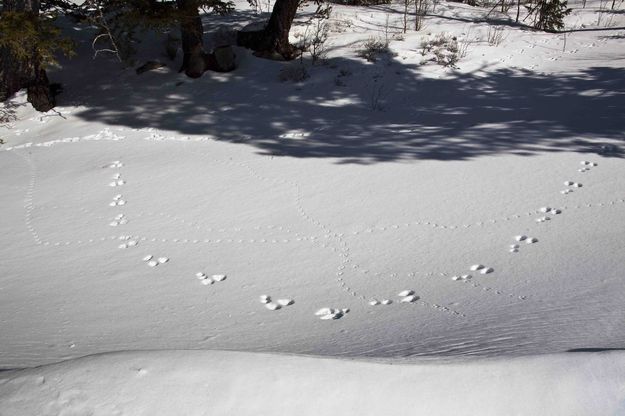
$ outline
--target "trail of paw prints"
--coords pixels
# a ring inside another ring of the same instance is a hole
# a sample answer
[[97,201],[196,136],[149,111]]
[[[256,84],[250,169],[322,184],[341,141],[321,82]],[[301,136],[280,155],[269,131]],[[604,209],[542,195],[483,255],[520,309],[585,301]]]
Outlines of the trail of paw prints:
[[[13,153],[21,158],[28,166],[30,174],[29,180],[24,198],[24,219],[27,230],[36,244],[48,247],[57,247],[88,244],[93,244],[110,240],[115,239],[116,236],[103,237],[80,240],[60,241],[55,242],[46,240],[40,236],[34,224],[33,212],[35,208],[34,197],[36,187],[37,167],[30,156],[23,155],[18,152]],[[79,210],[84,213],[90,212],[85,209]]]
[[266,309],[273,311],[279,310],[286,307],[293,305],[295,303],[293,299],[287,298],[283,298],[273,301],[270,295],[261,295],[259,299],[260,303],[264,305]]
[[527,245],[535,244],[539,241],[537,238],[533,237],[529,237],[525,235],[518,235],[514,237],[514,238],[517,243],[509,245],[510,249],[509,250],[510,253],[518,253],[520,249],[520,243],[524,243]]
[[138,238],[127,235],[123,235],[118,237],[118,240],[122,241],[118,246],[119,249],[125,249],[129,248],[136,247],[139,245],[139,240]]
[[[3,149],[0,149],[0,151],[9,151],[33,147],[44,148],[48,148],[58,144],[73,143],[95,141],[105,140],[110,141],[119,141],[126,138],[113,132],[108,128],[106,128],[95,134],[88,135],[81,137],[73,137],[58,139],[37,143],[30,142],[19,145],[7,147]],[[28,128],[22,132],[24,133],[28,132]]]
[[580,183],[571,181],[565,181],[564,184],[567,188],[559,192],[562,194],[566,195],[575,191],[573,188],[581,188],[584,186]]
[[378,305],[387,306],[393,304],[393,301],[390,299],[383,299],[385,298],[380,299],[375,297],[369,300],[368,303],[371,306],[380,306]]
[[[22,155],[18,152],[13,152],[19,157],[27,163],[30,174],[29,182],[26,189],[26,193],[24,199],[25,217],[25,223],[28,230],[36,244],[48,247],[60,247],[80,245],[90,245],[117,239],[119,236],[112,236],[73,240],[63,241],[52,241],[44,240],[39,234],[34,226],[33,213],[35,208],[34,201],[34,195],[36,187],[37,168],[31,157]],[[77,209],[84,214],[92,214],[89,210],[85,208]],[[97,216],[97,220],[104,217]]]
[[316,311],[315,314],[320,320],[336,320],[340,319],[350,312],[350,309],[346,308],[338,309],[340,308],[333,308],[325,307]]
[[214,274],[210,276],[209,276],[204,272],[198,272],[195,276],[200,282],[201,284],[206,285],[212,285],[212,284],[225,281],[227,279],[227,275],[225,274]]
[[[340,285],[347,293],[364,301],[371,306],[387,306],[395,303],[391,299],[375,296],[366,297],[350,288],[345,282],[343,276],[346,268],[352,261],[349,255],[343,257],[343,262],[337,267],[337,279]],[[456,311],[444,306],[428,302],[422,299],[411,290],[404,290],[397,295],[401,298],[399,303],[413,303],[430,308],[434,309],[441,312],[451,314],[457,317],[467,317],[463,313]],[[358,264],[352,264],[351,268],[365,275],[369,273],[369,269],[364,269]],[[396,277],[397,273],[391,273],[391,277]],[[415,273],[409,273],[409,277],[414,277]],[[427,275],[431,276],[435,273],[430,273]],[[348,252],[349,250],[346,246]]]
[[131,131],[148,132],[150,134],[142,139],[146,141],[160,142],[164,141],[171,142],[207,142],[215,140],[215,138],[208,136],[199,136],[195,137],[185,136],[166,136],[154,130],[154,128],[144,128],[140,129],[131,129]]
[[34,199],[34,194],[36,182],[37,170],[36,166],[29,156],[25,156],[17,152],[15,154],[26,162],[29,168],[29,180],[24,198],[24,210],[25,208],[24,218],[25,224],[28,231],[37,245],[42,245],[43,242],[34,226],[33,221]]
[[282,139],[301,139],[309,137],[312,134],[309,132],[289,132],[291,133],[287,133],[279,135],[278,137]]
[[574,206],[568,207],[567,208],[571,209],[575,209],[598,208],[604,208],[611,207],[615,206],[620,203],[625,203],[625,198],[620,198],[620,199],[608,201],[609,202],[590,203],[582,204]]
[[549,214],[541,216],[535,219],[536,222],[541,223],[548,221],[550,221],[552,217],[548,216],[548,215],[559,215],[562,213],[562,209],[553,208],[546,206],[541,208],[537,211],[541,214]]
[[[324,237],[344,242],[337,247],[332,244],[320,243],[324,247],[328,248],[340,256],[342,261],[336,272],[338,281],[341,288],[351,295],[366,301],[368,298],[359,294],[346,284],[344,280],[344,271],[347,264],[351,262],[349,255],[349,250],[342,238],[342,234],[333,233],[331,229],[315,219],[306,212],[301,201],[301,189],[297,183],[290,183],[296,190],[296,194],[298,211],[303,218],[312,223],[326,233]],[[280,179],[270,179],[257,174],[252,168],[243,163],[238,163],[230,162],[227,164],[242,166],[248,169],[252,175],[261,180],[268,181],[274,183],[280,183],[289,185],[288,181]],[[225,240],[218,239],[214,242],[243,242],[243,240],[235,240],[231,239]],[[422,225],[429,225],[437,228],[440,224],[430,223],[426,221]],[[177,242],[190,242],[192,240],[181,239]],[[391,229],[399,229],[399,225],[388,227]],[[475,224],[478,225],[484,225],[483,221]],[[527,214],[534,215],[535,211]],[[507,216],[507,220],[513,219]],[[313,236],[310,240],[315,241]],[[198,240],[193,240],[192,242],[198,242]],[[359,267],[357,264],[352,267]],[[297,237],[304,239],[307,237]],[[385,228],[381,227],[382,232]],[[520,215],[515,216],[520,218]]]
[[475,264],[470,267],[470,270],[474,272],[478,272],[483,275],[493,273],[495,269],[479,264]]
[[[241,162],[237,165],[244,167],[254,177],[258,180],[274,184],[284,185],[290,187],[294,190],[295,200],[295,207],[298,213],[303,220],[313,225],[324,233],[325,237],[333,242],[333,244],[321,243],[322,247],[326,248],[332,251],[341,259],[341,264],[337,267],[336,277],[339,287],[351,296],[356,297],[365,302],[368,298],[354,289],[345,282],[344,277],[344,272],[346,265],[351,262],[349,250],[342,234],[334,232],[330,227],[323,223],[307,212],[303,205],[302,199],[303,199],[301,187],[298,182],[281,178],[269,178],[262,175],[246,163]],[[310,239],[314,242],[318,241],[315,239]]]
[[148,267],[156,267],[160,265],[165,264],[169,262],[169,258],[167,257],[160,257],[156,258],[152,255],[150,254],[143,257],[142,261],[146,263]]
[[583,173],[590,171],[592,167],[594,167],[598,166],[598,164],[593,162],[585,161],[581,161],[580,163],[582,166],[582,168],[580,168],[579,167],[578,172]]
[[113,177],[111,182],[108,183],[108,186],[112,187],[116,187],[125,185],[126,183],[126,181],[125,180],[121,178],[121,174],[120,173],[116,173]]
[[[536,215],[536,211],[530,211],[522,214],[513,214],[498,218],[484,220],[473,223],[459,224],[461,225],[445,224],[438,222],[424,220],[420,220],[403,223],[398,223],[390,225],[386,225],[372,226],[357,230],[351,230],[350,235],[368,234],[392,231],[417,226],[424,226],[442,230],[453,230],[466,229],[478,227],[483,227],[509,221],[512,221],[530,216]],[[577,185],[581,187],[581,183]]]
[[318,238],[314,236],[310,237],[299,237],[296,233],[294,238],[287,239],[283,238],[244,238],[246,239],[237,238],[162,238],[150,236],[143,236],[139,237],[140,241],[165,243],[182,244],[210,244],[214,245],[219,244],[245,244],[274,245],[308,242],[315,242]]
[[111,236],[92,238],[79,240],[61,241],[52,242],[50,241],[43,241],[42,246],[57,247],[73,246],[86,245],[98,244],[103,242],[120,240],[120,236],[116,235],[111,235]]
[[[400,304],[413,304],[437,310],[437,311],[449,314],[455,317],[466,317],[466,315],[460,312],[439,304],[428,302],[421,298],[421,296],[417,295],[413,289],[405,289],[398,293],[399,301]],[[385,299],[373,298],[369,300],[368,304],[375,307],[380,306],[386,306],[395,303],[390,299]]]
[[[464,274],[460,275],[455,275],[451,276],[452,281],[460,282],[474,288],[480,289],[484,292],[488,292],[508,297],[514,299],[527,300],[529,296],[523,295],[519,295],[512,293],[506,293],[506,292],[491,286],[486,286],[476,282],[471,274]],[[493,273],[495,269],[479,264],[475,264],[469,268],[473,272],[477,272],[483,275]],[[440,276],[449,278],[450,276],[446,273],[442,272]]]
[[114,227],[127,224],[128,223],[128,219],[126,218],[125,214],[118,214],[113,218],[109,224],[109,226]]
[[109,204],[109,206],[114,207],[118,206],[122,206],[126,204],[127,203],[125,199],[124,201],[122,194],[118,194],[114,196],[112,200]]
[[[280,225],[270,225],[246,227],[231,227],[217,228],[203,225],[178,216],[163,212],[140,212],[133,215],[133,218],[156,217],[161,217],[167,219],[168,223],[176,222],[193,230],[208,233],[228,233],[230,234],[243,232],[247,232],[251,230],[260,232],[267,231],[279,231],[289,235],[294,233],[290,228]],[[201,242],[201,240],[195,239],[176,239],[176,242]],[[247,239],[251,242],[260,241],[260,237],[255,239]]]
[[[123,163],[121,161],[117,160],[116,160],[104,166],[104,167],[112,169],[118,169],[122,167],[123,167]],[[119,179],[120,175],[121,174],[117,173],[115,179]]]

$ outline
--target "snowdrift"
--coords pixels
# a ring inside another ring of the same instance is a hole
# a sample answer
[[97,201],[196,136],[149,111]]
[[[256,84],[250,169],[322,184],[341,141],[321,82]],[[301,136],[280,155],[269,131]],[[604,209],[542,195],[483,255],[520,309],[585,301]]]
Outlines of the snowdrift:
[[131,415],[135,416],[218,415],[366,415],[497,415],[625,415],[625,353],[620,351],[535,356],[515,359],[438,363],[365,362],[310,357],[199,350],[181,351],[125,352],[96,355],[27,370],[6,372],[0,376],[0,416],[42,415]]

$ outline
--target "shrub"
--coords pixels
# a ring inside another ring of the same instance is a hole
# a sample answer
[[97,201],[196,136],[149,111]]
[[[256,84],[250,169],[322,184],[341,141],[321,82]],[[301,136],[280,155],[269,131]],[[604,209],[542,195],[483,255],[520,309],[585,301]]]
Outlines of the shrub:
[[422,55],[425,56],[432,55],[431,60],[445,67],[454,67],[462,56],[466,51],[463,46],[462,51],[459,46],[457,38],[443,34],[439,34],[433,39],[426,40],[422,41],[420,46]]
[[390,54],[389,46],[388,43],[379,38],[371,37],[363,43],[363,47],[357,51],[357,56],[365,59],[370,62],[376,62],[379,56],[383,54]]

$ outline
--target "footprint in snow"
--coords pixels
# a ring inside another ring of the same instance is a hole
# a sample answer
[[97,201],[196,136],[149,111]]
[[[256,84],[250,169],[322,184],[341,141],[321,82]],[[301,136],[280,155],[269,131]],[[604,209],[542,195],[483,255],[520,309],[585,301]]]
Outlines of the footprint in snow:
[[135,247],[138,245],[138,241],[136,240],[127,240],[127,241],[119,245],[118,248],[123,249],[129,248],[131,247]]
[[597,163],[586,161],[581,161],[580,163],[582,166],[582,168],[578,169],[578,172],[584,173],[585,172],[590,171],[592,167],[594,167],[598,166]]
[[350,311],[348,308],[340,309],[330,308],[326,307],[322,308],[315,312],[315,315],[319,317],[319,319],[324,320],[336,320],[341,318]]
[[405,290],[400,292],[397,296],[403,299],[400,300],[401,303],[412,303],[416,301],[421,297],[417,296],[413,290]]
[[283,138],[288,138],[292,139],[303,138],[307,137],[311,134],[307,132],[291,132],[293,133],[288,133],[282,134],[278,137]]
[[294,300],[286,298],[282,299],[279,299],[274,302],[269,295],[261,295],[260,298],[260,302],[265,305],[266,308],[270,310],[278,310],[284,307],[290,306],[294,304]]
[[223,274],[215,274],[211,276],[210,277],[203,272],[199,272],[194,276],[204,285],[212,285],[213,283],[225,281],[227,277],[227,275]]
[[[518,242],[524,242],[527,244],[533,244],[538,242],[538,239],[534,237],[529,237],[525,235],[518,235],[513,238]],[[509,246],[510,248],[509,252],[513,253],[517,253],[520,249],[520,245],[518,244],[513,244]]]
[[116,160],[107,165],[108,168],[119,168],[123,167],[123,163],[121,161],[117,160]]
[[118,179],[113,181],[108,184],[111,187],[115,187],[124,185],[126,183],[125,181],[121,179]]
[[393,303],[392,300],[387,299],[379,300],[374,298],[369,301],[368,304],[372,306],[385,305],[389,305]]
[[114,219],[108,224],[113,227],[114,227],[127,224],[128,221],[124,214],[118,214],[118,215],[114,217]]
[[472,265],[470,268],[471,271],[478,271],[482,274],[488,274],[494,272],[494,269],[490,267],[487,267],[483,265],[479,264],[474,264],[476,265]]
[[472,277],[471,275],[467,274],[463,275],[453,275],[451,279],[455,281],[466,281],[471,279]]
[[126,204],[126,202],[123,198],[121,194],[117,194],[113,199],[111,203],[109,203],[109,206],[113,207],[118,206],[122,206]]
[[142,260],[150,267],[155,267],[162,264],[169,262],[169,258],[165,257],[154,258],[154,256],[152,255],[146,255]]

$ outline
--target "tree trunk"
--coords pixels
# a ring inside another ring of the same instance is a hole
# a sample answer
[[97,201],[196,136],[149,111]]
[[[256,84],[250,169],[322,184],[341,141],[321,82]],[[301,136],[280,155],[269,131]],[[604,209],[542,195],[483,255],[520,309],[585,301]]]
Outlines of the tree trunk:
[[203,26],[199,14],[197,1],[193,0],[177,0],[177,4],[182,16],[180,22],[181,37],[183,54],[183,62],[180,71],[184,71],[186,75],[192,78],[197,78],[201,76],[206,69],[205,58],[205,54],[203,46]]
[[[0,100],[5,101],[21,89],[25,81],[27,71],[23,67],[22,63],[20,62],[13,56],[8,48],[2,47],[4,48],[0,48],[0,78],[1,82],[0,89]],[[3,0],[2,14],[3,12],[17,11],[18,4],[18,0]]]
[[181,36],[183,55],[183,63],[180,71],[192,78],[198,78],[207,70],[211,70],[219,72],[228,72],[235,69],[235,55],[230,46],[219,48],[212,53],[206,53],[204,49],[203,38],[203,27],[198,10],[199,5],[196,0],[177,0],[177,5],[183,16],[180,21]]
[[27,99],[33,106],[38,111],[46,112],[52,109],[56,105],[54,96],[51,90],[49,81],[45,70],[41,69],[36,70],[34,78],[27,87]]
[[[36,110],[45,112],[50,110],[55,106],[55,102],[45,70],[41,68],[41,58],[35,49],[27,61],[21,61],[16,58],[8,48],[0,48],[0,55],[1,60],[0,67],[0,100],[4,101],[12,96],[21,89],[26,87],[28,99]],[[5,0],[3,3],[2,13],[11,11],[12,12],[29,13],[38,17],[40,4],[39,0]]]
[[297,11],[299,0],[276,0],[271,16],[266,26],[263,30],[246,32],[244,31],[238,32],[237,39],[237,44],[268,56],[271,56],[276,54],[287,60],[295,59],[297,52],[289,42],[289,32]]

